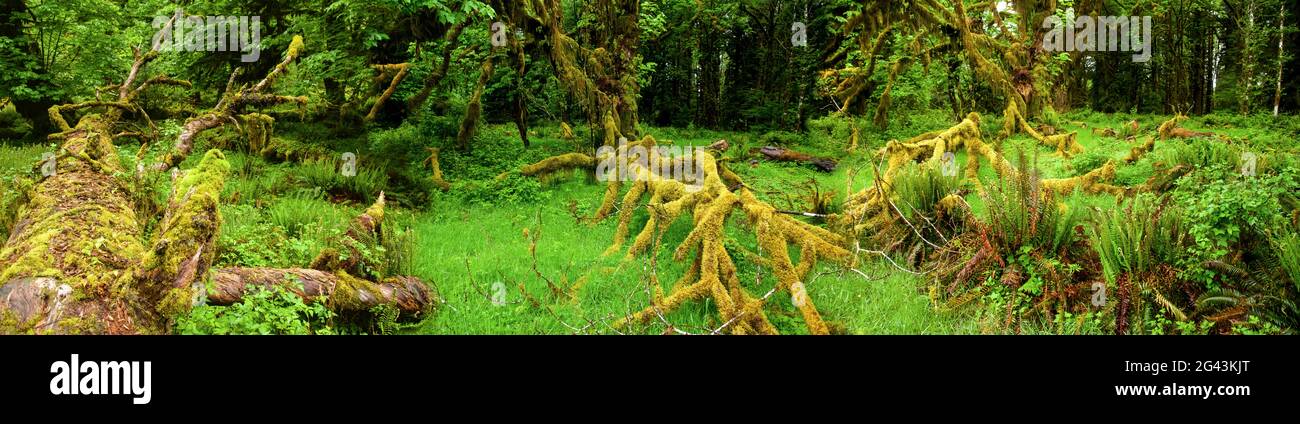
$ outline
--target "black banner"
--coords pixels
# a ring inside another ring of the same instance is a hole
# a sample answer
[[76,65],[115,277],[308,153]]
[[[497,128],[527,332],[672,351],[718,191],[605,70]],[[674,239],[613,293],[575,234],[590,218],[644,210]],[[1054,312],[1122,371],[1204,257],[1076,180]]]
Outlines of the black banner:
[[[104,412],[210,411],[256,404],[293,414],[326,415],[343,406],[380,414],[400,414],[409,407],[472,411],[591,402],[711,402],[751,402],[758,392],[810,401],[827,408],[849,408],[867,401],[885,409],[940,400],[946,405],[976,405],[991,401],[1033,405],[1103,404],[1284,405],[1296,396],[1297,361],[1288,348],[1293,337],[1087,337],[983,336],[941,337],[907,336],[857,337],[454,337],[2,337],[0,359],[5,371],[0,387],[0,406],[5,410]],[[109,386],[121,386],[119,394],[108,393]]]

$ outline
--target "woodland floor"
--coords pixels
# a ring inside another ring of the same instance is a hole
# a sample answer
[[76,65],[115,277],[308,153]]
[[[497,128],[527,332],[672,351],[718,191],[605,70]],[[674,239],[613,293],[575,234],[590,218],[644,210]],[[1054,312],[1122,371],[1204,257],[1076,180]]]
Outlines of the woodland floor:
[[[431,283],[444,301],[428,319],[401,327],[398,332],[420,334],[614,334],[608,324],[649,304],[644,277],[651,268],[649,257],[623,262],[621,254],[601,257],[613,238],[617,219],[609,218],[594,226],[575,225],[575,214],[590,215],[598,205],[605,187],[579,173],[542,182],[513,181],[514,187],[494,187],[493,176],[549,156],[572,151],[575,142],[559,139],[559,126],[533,127],[532,148],[522,151],[513,125],[486,125],[468,156],[445,147],[442,159],[445,178],[453,183],[453,193],[437,193],[421,208],[412,208],[399,188],[389,190],[397,200],[389,210],[388,225],[411,229],[413,248],[407,265],[411,274]],[[327,198],[320,185],[338,183],[319,166],[291,162],[273,163],[245,153],[226,152],[234,170],[223,197],[219,266],[306,266],[327,236],[344,230],[349,218],[361,212],[369,199]],[[998,324],[1000,313],[976,301],[956,311],[940,311],[927,293],[935,282],[897,269],[876,258],[859,267],[860,273],[823,263],[811,275],[807,291],[836,334],[985,334],[1005,332]],[[856,192],[871,183],[868,155],[890,138],[902,139],[953,125],[943,115],[914,117],[899,130],[884,132],[864,129],[859,153],[850,159],[843,153],[845,138],[818,130],[791,148],[842,160],[835,173],[820,173],[805,165],[765,162],[732,166],[760,196],[779,208],[799,210],[808,207],[797,196],[808,191],[800,185],[810,181],[834,195],[833,205],[843,204],[849,169],[861,168],[850,189]],[[1062,131],[1077,131],[1086,154],[1066,161],[1026,136],[1015,136],[1003,145],[1008,159],[1021,150],[1049,178],[1075,176],[1111,159],[1118,163],[1116,185],[1141,185],[1153,172],[1149,158],[1132,165],[1122,163],[1132,145],[1122,139],[1093,136],[1090,127],[1112,127],[1136,119],[1148,135],[1168,116],[1084,114],[1065,114]],[[662,142],[705,146],[719,139],[731,140],[734,149],[763,146],[759,134],[651,127],[643,130]],[[48,145],[0,145],[0,175],[8,197],[13,176],[29,173]],[[690,303],[663,318],[685,332],[705,332],[720,325],[709,303]],[[1270,144],[1281,143],[1288,135],[1264,129],[1224,127],[1195,117],[1183,125],[1192,130],[1208,130]],[[790,299],[776,299],[767,306],[768,316],[783,335],[808,332]],[[739,273],[752,293],[764,294],[776,283],[770,273],[738,258]],[[672,260],[671,249],[661,248],[656,262],[665,291],[686,266]],[[1099,333],[1097,326],[1026,324],[1021,333],[1082,334]],[[755,252],[754,235],[738,229],[741,219],[733,216],[728,251]],[[577,288],[573,297],[553,296],[546,281],[534,272],[527,233],[540,230],[536,252],[536,271],[560,286]],[[314,139],[322,136],[303,124],[277,123],[277,137]],[[663,238],[671,246],[686,236],[689,222],[680,221]],[[360,150],[366,156],[362,140],[336,140],[329,147],[336,151]],[[648,327],[623,329],[634,334],[662,334],[664,322],[652,322]],[[1114,202],[1112,196],[1091,196],[1084,203],[1103,207]],[[121,144],[122,157],[133,157],[139,145]],[[978,195],[966,196],[978,216],[983,208]],[[491,297],[504,289],[506,305],[495,305]],[[1000,122],[984,122],[986,140]],[[639,229],[647,218],[640,212],[631,226]],[[410,170],[427,179],[427,169],[412,166]],[[165,181],[156,190],[161,198],[168,192]],[[475,197],[458,191],[477,191],[491,194]],[[197,154],[181,168],[193,167]],[[965,151],[958,153],[959,163],[965,163]]]

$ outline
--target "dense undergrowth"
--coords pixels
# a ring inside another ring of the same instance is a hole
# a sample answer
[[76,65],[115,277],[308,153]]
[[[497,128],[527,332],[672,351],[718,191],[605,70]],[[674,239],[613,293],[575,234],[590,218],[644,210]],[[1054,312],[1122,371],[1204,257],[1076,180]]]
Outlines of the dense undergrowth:
[[[903,167],[890,194],[908,223],[926,224],[863,240],[888,256],[872,256],[849,267],[819,264],[804,283],[834,334],[1290,334],[1300,325],[1300,167],[1294,142],[1300,120],[1214,115],[1192,118],[1181,125],[1217,136],[1163,140],[1155,132],[1168,116],[1105,114],[1082,111],[1056,116],[1057,131],[1076,131],[1085,152],[1066,159],[1023,134],[1000,142],[986,136],[1023,173],[1004,179],[987,166],[978,170],[978,181],[953,177],[919,163]],[[601,256],[615,233],[615,221],[584,222],[599,207],[603,187],[582,170],[540,179],[518,175],[519,167],[590,145],[585,127],[569,140],[557,124],[531,128],[532,148],[522,149],[513,125],[485,125],[467,151],[441,141],[454,136],[455,126],[433,119],[351,134],[333,133],[292,121],[277,124],[274,136],[283,145],[322,145],[305,158],[251,151],[233,129],[204,138],[201,145],[225,147],[232,171],[221,198],[222,224],[215,267],[303,267],[347,230],[348,222],[383,192],[392,203],[380,237],[361,251],[375,276],[414,275],[429,283],[440,298],[435,313],[417,324],[397,325],[393,314],[378,311],[369,323],[338,319],[326,309],[279,290],[261,290],[233,307],[202,306],[175,321],[175,331],[187,334],[322,334],[355,333],[562,334],[662,333],[673,329],[705,333],[720,326],[710,304],[687,305],[641,327],[617,329],[608,324],[648,305],[650,272],[667,283],[688,270],[667,251],[632,260]],[[759,198],[781,209],[835,216],[851,194],[870,186],[881,166],[875,153],[888,142],[950,127],[953,120],[938,112],[903,116],[883,132],[865,121],[830,117],[809,121],[807,132],[734,133],[684,128],[642,128],[662,143],[703,146],[728,139],[727,164]],[[47,145],[20,141],[24,128],[13,125],[0,160],[0,236],[6,237]],[[758,242],[735,217],[723,241],[749,291],[766,294],[777,282],[758,255]],[[1119,194],[1078,192],[1042,195],[1041,180],[1081,176],[1110,165]],[[839,161],[836,171],[824,174],[805,164],[765,161],[747,152],[765,146],[779,146]],[[781,333],[806,333],[791,299],[770,298],[764,309]],[[170,180],[149,181],[138,208],[165,201]],[[445,192],[431,180],[430,148],[438,148],[440,169],[450,186]],[[964,200],[963,214],[940,213],[940,204],[952,193]],[[690,226],[676,223],[662,233],[664,243],[685,238]],[[358,155],[355,177],[340,174],[347,151]],[[1138,130],[1109,135],[1093,129],[1122,127],[1136,121]],[[1156,138],[1151,152],[1131,157],[1147,138]],[[1000,122],[982,121],[982,134],[997,134]],[[1248,153],[1257,157],[1251,176],[1242,172]],[[133,158],[140,145],[122,144],[123,158]],[[649,213],[636,210],[632,227],[643,226]],[[968,160],[963,150],[954,156],[960,165]],[[178,123],[161,122],[164,132]]]

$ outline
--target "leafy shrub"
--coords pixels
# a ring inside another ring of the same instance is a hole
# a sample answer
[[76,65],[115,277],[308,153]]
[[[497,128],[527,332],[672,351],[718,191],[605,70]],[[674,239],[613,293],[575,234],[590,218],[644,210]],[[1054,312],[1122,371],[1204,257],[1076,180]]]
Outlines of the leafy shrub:
[[326,307],[324,297],[307,305],[300,297],[280,286],[275,286],[271,289],[265,289],[259,286],[249,286],[245,291],[242,302],[225,307],[204,305],[193,308],[189,314],[177,318],[174,332],[187,335],[286,335],[335,334],[329,323],[335,315]]
[[549,193],[544,191],[540,182],[535,178],[526,177],[516,174],[509,174],[503,179],[490,179],[486,181],[467,184],[463,191],[462,197],[466,202],[493,204],[497,205],[512,204],[539,203],[542,199],[549,197]]
[[218,254],[217,265],[225,266],[271,267],[280,265],[278,258],[285,237],[282,230],[260,221],[259,211],[250,205],[223,205],[221,211],[224,221],[221,227],[218,242]]
[[1193,241],[1184,264],[1185,278],[1205,283],[1209,287],[1218,286],[1214,279],[1216,271],[1201,267],[1204,262],[1220,259],[1232,251],[1234,246],[1251,239],[1261,239],[1266,232],[1285,223],[1284,209],[1279,199],[1283,196],[1300,190],[1300,182],[1292,171],[1286,170],[1280,174],[1264,175],[1253,178],[1230,177],[1220,172],[1197,171],[1179,180],[1174,195],[1185,215]]
[[1083,175],[1102,166],[1111,159],[1108,155],[1097,152],[1090,151],[1078,155],[1072,158],[1069,163],[1070,172],[1070,176],[1076,176]]
[[1121,165],[1116,171],[1115,184],[1122,186],[1129,187],[1139,185],[1145,183],[1155,172],[1152,163],[1148,160],[1142,160],[1134,164],[1126,166]]
[[405,124],[399,127],[391,129],[377,129],[368,133],[368,152],[370,156],[387,163],[388,167],[402,166],[420,161],[428,155],[425,148],[429,146],[423,141],[429,139],[420,134],[421,129],[415,125]]
[[0,138],[17,139],[22,139],[30,136],[33,128],[31,124],[18,113],[11,104],[0,110]]

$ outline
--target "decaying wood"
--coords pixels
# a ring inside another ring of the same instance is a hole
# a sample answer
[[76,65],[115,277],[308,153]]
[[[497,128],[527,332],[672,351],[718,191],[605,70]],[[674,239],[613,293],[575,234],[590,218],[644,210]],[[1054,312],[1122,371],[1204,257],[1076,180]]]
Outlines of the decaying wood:
[[837,165],[836,161],[829,158],[817,157],[789,149],[771,146],[754,149],[751,154],[756,153],[760,154],[770,160],[779,161],[803,163],[812,165],[821,172],[833,172]]
[[249,285],[267,288],[281,286],[308,301],[315,301],[326,295],[329,308],[338,313],[368,313],[370,309],[382,305],[392,305],[400,311],[400,317],[409,320],[418,319],[428,312],[434,300],[426,284],[415,277],[399,277],[386,279],[376,283],[353,277],[344,273],[333,273],[311,269],[226,268],[214,271],[212,286],[207,295],[207,303],[215,305],[230,305],[240,302]]
[[1187,116],[1179,114],[1159,126],[1158,133],[1161,140],[1165,140],[1173,138],[1193,138],[1212,137],[1217,134],[1209,132],[1197,132],[1180,127],[1181,123],[1187,119]]
[[382,192],[377,201],[352,221],[347,232],[335,242],[335,246],[321,251],[309,269],[284,269],[232,268],[217,270],[212,279],[212,289],[207,292],[207,301],[217,305],[227,305],[240,302],[248,284],[265,287],[280,286],[300,296],[306,301],[313,301],[325,296],[331,310],[344,314],[370,313],[371,308],[382,305],[390,305],[399,309],[403,318],[418,319],[431,310],[434,301],[426,284],[415,277],[396,277],[380,278],[376,283],[365,277],[382,277],[373,275],[377,264],[362,251],[365,246],[381,242],[385,203]]
[[[29,200],[17,218],[9,239],[0,250],[0,333],[94,333],[105,334],[166,332],[166,318],[177,312],[173,307],[190,301],[193,276],[204,274],[201,268],[212,253],[208,242],[215,233],[216,212],[210,201],[220,193],[228,167],[219,152],[210,152],[195,170],[179,180],[169,202],[168,217],[150,249],[145,247],[141,220],[133,210],[128,185],[117,176],[126,174],[110,136],[125,111],[137,109],[132,100],[150,84],[135,84],[142,68],[157,57],[156,49],[143,54],[136,49],[130,73],[119,87],[117,100],[84,108],[103,108],[102,114],[86,114],[72,127],[63,120],[61,112],[82,107],[52,106],[49,114],[62,122],[62,142],[56,161],[56,173],[40,181],[28,194]],[[191,235],[185,240],[170,239],[181,232]]]

